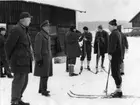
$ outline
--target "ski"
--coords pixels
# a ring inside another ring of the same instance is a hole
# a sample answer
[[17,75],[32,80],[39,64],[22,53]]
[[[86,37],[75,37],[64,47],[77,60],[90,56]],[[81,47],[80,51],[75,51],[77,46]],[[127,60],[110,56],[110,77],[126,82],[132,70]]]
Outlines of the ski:
[[[97,99],[97,98],[101,99],[105,99],[105,98],[109,99],[114,98],[109,95],[93,95],[79,94],[75,93],[70,90],[67,94],[72,98],[79,98],[92,99]],[[123,95],[120,99],[129,98],[140,98],[140,96],[127,95]]]
[[86,70],[94,74],[97,74],[91,70],[90,70],[87,68],[85,68]]
[[96,97],[91,96],[93,97],[85,96],[79,96],[73,95],[69,93],[67,93],[69,97],[74,98],[81,98],[88,99],[92,99],[99,98],[95,96]]
[[106,73],[108,74],[108,70],[107,72],[105,68],[101,68],[101,70],[102,70]]
[[[88,70],[87,68],[83,68],[90,72],[94,74],[97,74],[91,70]],[[78,73],[81,74],[82,74],[83,70],[82,70]]]
[[69,89],[70,94],[71,94],[75,96],[88,97],[97,97],[102,96],[102,97],[106,95],[89,95],[81,94],[77,94],[73,92],[70,90]]

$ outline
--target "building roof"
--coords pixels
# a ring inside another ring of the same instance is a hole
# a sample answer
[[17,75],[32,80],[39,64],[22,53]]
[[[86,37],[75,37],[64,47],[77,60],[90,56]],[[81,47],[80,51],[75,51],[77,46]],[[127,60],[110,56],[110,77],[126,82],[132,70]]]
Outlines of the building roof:
[[134,19],[139,15],[140,15],[140,12],[139,12],[128,22],[133,22]]
[[82,12],[86,12],[82,7],[80,4],[81,3],[76,3],[76,1],[74,0],[16,0],[18,1],[22,1],[31,2],[43,4],[49,5],[57,7],[59,7],[63,8],[77,11]]

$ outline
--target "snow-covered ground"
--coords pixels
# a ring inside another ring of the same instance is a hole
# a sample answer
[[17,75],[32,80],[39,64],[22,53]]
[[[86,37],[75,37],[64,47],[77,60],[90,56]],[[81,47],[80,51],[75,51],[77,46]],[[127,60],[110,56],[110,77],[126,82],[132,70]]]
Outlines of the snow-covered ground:
[[[23,100],[31,103],[31,105],[140,105],[140,99],[136,98],[118,99],[76,99],[70,98],[67,94],[67,93],[70,89],[75,92],[77,93],[90,94],[100,94],[98,95],[104,94],[103,91],[105,88],[106,81],[107,75],[105,72],[100,72],[100,73],[96,75],[89,72],[85,70],[82,74],[76,77],[69,77],[67,72],[66,74],[65,69],[65,63],[61,64],[54,64],[53,67],[54,71],[53,75],[54,76],[49,79],[48,88],[51,92],[51,97],[45,97],[39,94],[38,93],[39,78],[38,77],[34,77],[32,73],[29,76],[29,83],[26,90],[24,94]],[[129,44],[129,51],[126,55],[125,60],[125,76],[123,76],[123,84],[122,89],[125,95],[129,95],[140,96],[140,58],[139,53],[140,55],[140,50],[138,46],[140,45],[140,38],[134,38],[130,37],[132,38],[128,38]],[[7,78],[0,78],[0,105],[10,105],[11,93],[11,84],[12,80]],[[114,81],[111,77],[109,81],[109,93],[113,92],[115,88]],[[94,72],[95,70],[95,56],[92,52],[92,56],[91,67]],[[77,63],[75,67],[75,72],[78,73],[80,68],[80,61],[81,60],[77,59]],[[108,57],[106,54],[105,65],[106,69],[108,69]],[[86,66],[86,59],[85,61],[85,68]]]

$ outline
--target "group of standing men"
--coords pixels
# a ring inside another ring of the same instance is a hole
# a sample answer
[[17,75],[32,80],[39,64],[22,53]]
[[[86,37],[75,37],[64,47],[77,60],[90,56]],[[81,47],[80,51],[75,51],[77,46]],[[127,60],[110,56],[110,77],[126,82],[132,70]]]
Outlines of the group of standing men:
[[32,72],[32,61],[36,60],[35,61],[35,65],[34,76],[36,76],[40,77],[40,81],[38,93],[44,96],[49,96],[49,92],[51,92],[47,90],[48,80],[49,76],[52,76],[52,64],[51,45],[51,38],[49,33],[50,25],[48,20],[45,20],[40,26],[40,30],[35,37],[35,39],[34,52],[33,50],[31,41],[29,33],[29,26],[33,17],[27,12],[22,12],[19,17],[19,19],[18,23],[14,26],[10,32],[6,41],[4,45],[7,60],[10,66],[12,73],[14,74],[12,83],[11,96],[11,105],[30,105],[30,103],[27,103],[22,100],[23,94],[27,86],[28,82],[28,74]]
[[[31,105],[28,103],[26,103],[22,101],[23,94],[27,86],[28,82],[28,74],[32,72],[32,62],[35,58],[35,68],[34,75],[40,77],[39,91],[38,92],[43,95],[45,96],[49,96],[49,92],[51,92],[47,90],[48,77],[53,75],[52,70],[52,65],[51,44],[51,40],[50,42],[51,37],[49,33],[49,21],[44,21],[40,26],[41,31],[36,35],[35,40],[35,49],[33,54],[33,50],[32,45],[30,38],[28,30],[29,25],[31,21],[32,16],[27,12],[22,12],[19,17],[19,21],[14,27],[11,31],[4,45],[5,50],[6,54],[6,58],[5,58],[10,66],[10,70],[12,71],[14,75],[12,83],[11,98],[11,105]],[[123,61],[124,57],[124,39],[125,39],[126,42],[126,38],[124,38],[123,40],[122,34],[118,31],[117,26],[116,20],[113,20],[109,22],[109,29],[111,33],[109,37],[109,41],[106,40],[108,40],[108,36],[106,32],[102,30],[102,28],[100,25],[98,28],[99,31],[97,32],[94,43],[95,51],[93,52],[97,53],[97,63],[96,68],[98,68],[98,60],[100,55],[102,55],[102,62],[101,66],[103,69],[104,54],[108,52],[109,56],[109,59],[111,63],[111,67],[112,75],[115,81],[117,90],[112,94],[112,97],[121,97],[122,95],[121,86],[122,78],[121,80],[120,70],[120,66]],[[72,26],[69,31],[66,35],[66,51],[68,68],[69,76],[74,76],[78,75],[74,73],[74,66],[76,62],[76,57],[80,57],[81,55],[81,72],[83,69],[83,59],[84,61],[86,54],[87,56],[87,69],[90,70],[90,64],[92,47],[91,42],[92,44],[92,34],[89,32],[87,27],[83,28],[84,32],[82,35],[77,29],[76,31],[76,27]],[[79,41],[83,41],[83,45],[80,49],[79,42]],[[100,40],[103,40],[103,42],[100,46]],[[102,47],[103,44],[106,47]],[[12,73],[10,72],[6,72],[10,74]],[[105,41],[107,44],[105,45]],[[102,38],[105,37],[107,38]]]
[[[109,29],[111,33],[110,35],[105,31],[101,25],[98,26],[98,30],[96,33],[96,34],[93,47],[94,47],[94,54],[98,54],[96,56],[96,74],[99,72],[98,65],[99,60],[100,56],[102,57],[101,62],[101,68],[104,69],[105,69],[104,64],[105,54],[108,53],[109,61],[111,64],[111,72],[116,84],[116,91],[110,95],[113,97],[122,97],[122,93],[121,89],[122,81],[121,75],[125,74],[124,73],[123,69],[124,65],[123,61],[124,59],[125,50],[128,49],[128,44],[126,36],[121,32],[121,26],[119,26],[117,25],[117,21],[114,19],[109,22]],[[91,71],[90,66],[91,57],[92,47],[92,34],[88,31],[88,27],[85,27],[83,28],[84,32],[82,33],[75,29],[77,28],[72,26],[69,31],[66,35],[66,41],[65,39],[66,47],[66,52],[65,50],[67,57],[67,66],[66,71],[69,72],[69,76],[77,76],[78,74],[75,74],[74,71],[74,66],[76,63],[76,58],[79,57],[80,57],[81,63],[80,72],[79,74],[81,74],[83,70],[83,62],[86,56],[87,56],[87,70]],[[82,41],[83,41],[82,45],[80,48],[79,42]]]

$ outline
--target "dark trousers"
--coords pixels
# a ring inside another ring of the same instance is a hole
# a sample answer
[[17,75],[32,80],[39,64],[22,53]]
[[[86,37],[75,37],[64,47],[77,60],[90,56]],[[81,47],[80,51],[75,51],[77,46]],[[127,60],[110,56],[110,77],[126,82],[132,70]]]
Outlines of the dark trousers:
[[101,56],[101,66],[103,66],[105,57],[105,54],[103,53],[100,55],[97,54],[96,57],[96,66],[98,66],[98,64],[100,56]]
[[68,64],[72,64],[75,65],[76,63],[76,57],[68,57],[68,62],[67,60]]
[[47,90],[48,78],[49,77],[40,77],[39,92],[43,93],[42,92],[48,91]]
[[21,98],[27,86],[28,82],[28,74],[26,73],[14,73],[14,77],[12,83],[12,95],[11,93],[12,96],[11,101],[13,102],[21,100]]
[[120,65],[121,61],[119,57],[116,57],[112,56],[111,65],[111,70],[113,79],[114,78],[117,89],[118,88],[122,87],[121,86],[122,80],[120,70]]
[[66,57],[66,70],[68,73],[68,57]]
[[91,59],[91,53],[92,51],[91,44],[89,45],[90,44],[85,44],[85,46],[82,46],[82,52],[80,60],[83,61],[84,61],[84,60],[87,54],[87,60],[90,61]]

